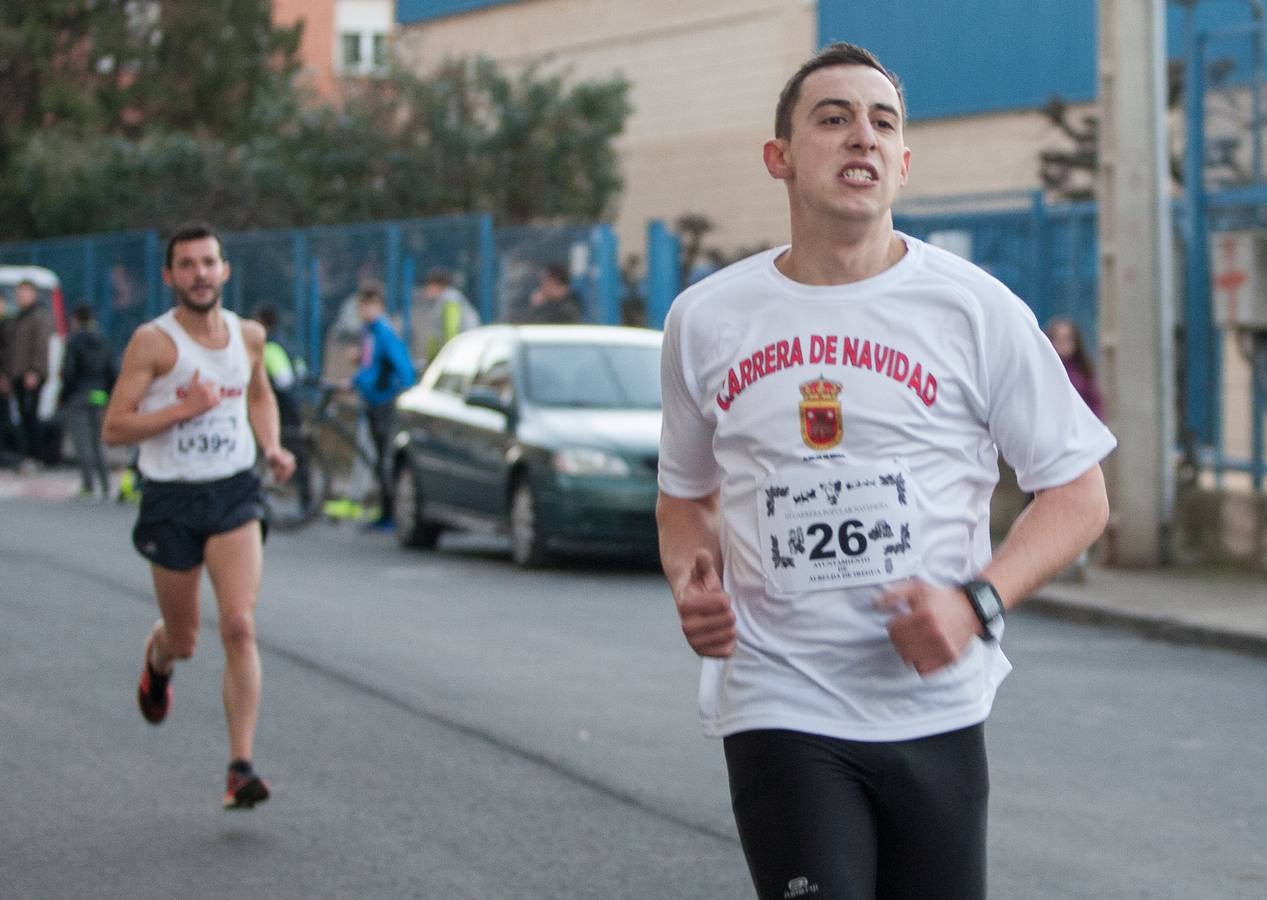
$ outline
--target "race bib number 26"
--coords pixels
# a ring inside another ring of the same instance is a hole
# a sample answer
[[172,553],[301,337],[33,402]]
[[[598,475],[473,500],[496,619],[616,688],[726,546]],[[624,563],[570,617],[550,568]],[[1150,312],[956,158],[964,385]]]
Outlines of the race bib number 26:
[[840,466],[781,470],[771,475],[759,490],[759,529],[766,580],[773,593],[785,595],[874,584],[902,579],[916,572],[917,511],[908,470],[899,465],[886,466]]

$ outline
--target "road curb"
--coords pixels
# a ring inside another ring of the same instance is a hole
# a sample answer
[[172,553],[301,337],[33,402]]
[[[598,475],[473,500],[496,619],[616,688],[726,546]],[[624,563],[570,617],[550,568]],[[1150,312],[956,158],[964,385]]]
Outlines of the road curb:
[[1169,618],[1122,611],[1048,593],[1042,593],[1027,599],[1022,608],[1044,616],[1084,624],[1109,627],[1132,632],[1148,638],[1175,644],[1217,648],[1267,659],[1267,636],[1221,628]]

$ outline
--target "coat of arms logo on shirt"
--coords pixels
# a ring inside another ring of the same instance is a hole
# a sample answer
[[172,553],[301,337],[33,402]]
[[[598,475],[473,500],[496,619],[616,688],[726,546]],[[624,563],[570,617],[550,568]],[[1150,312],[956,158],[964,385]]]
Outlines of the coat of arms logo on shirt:
[[820,375],[818,379],[800,385],[802,400],[799,406],[802,437],[806,445],[815,450],[826,450],[839,444],[843,436],[841,406],[838,397],[842,389],[841,383],[829,381]]

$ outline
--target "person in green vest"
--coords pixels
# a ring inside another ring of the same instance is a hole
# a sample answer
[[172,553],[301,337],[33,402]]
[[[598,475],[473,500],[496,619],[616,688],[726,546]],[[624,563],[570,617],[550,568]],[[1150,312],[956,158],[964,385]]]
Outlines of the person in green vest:
[[479,317],[469,300],[455,285],[453,272],[445,268],[437,266],[428,272],[422,293],[422,300],[416,321],[416,328],[423,341],[423,349],[428,363],[434,359],[441,347],[459,333],[481,325]]
[[266,338],[263,354],[264,369],[277,400],[282,443],[294,455],[296,465],[294,475],[302,504],[305,508],[312,502],[308,472],[308,457],[301,437],[302,423],[302,412],[298,388],[298,374],[289,352],[275,339],[278,317],[276,309],[269,304],[255,307],[253,318],[264,326]]
[[266,339],[263,355],[264,368],[278,401],[282,429],[298,428],[301,424],[301,415],[295,391],[297,379],[291,357],[284,347],[274,339],[278,322],[277,311],[270,305],[262,305],[255,308],[253,318],[265,327]]

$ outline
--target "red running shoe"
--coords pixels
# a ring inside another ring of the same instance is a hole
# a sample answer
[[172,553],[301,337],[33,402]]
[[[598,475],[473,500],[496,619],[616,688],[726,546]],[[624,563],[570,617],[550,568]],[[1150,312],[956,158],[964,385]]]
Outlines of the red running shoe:
[[268,799],[270,795],[267,785],[254,771],[249,764],[230,764],[227,774],[223,806],[225,810],[248,810]]
[[172,690],[170,684],[171,673],[163,675],[154,670],[150,661],[150,645],[151,638],[146,643],[144,664],[138,688],[138,703],[143,717],[153,725],[159,725],[166,717],[172,704]]

